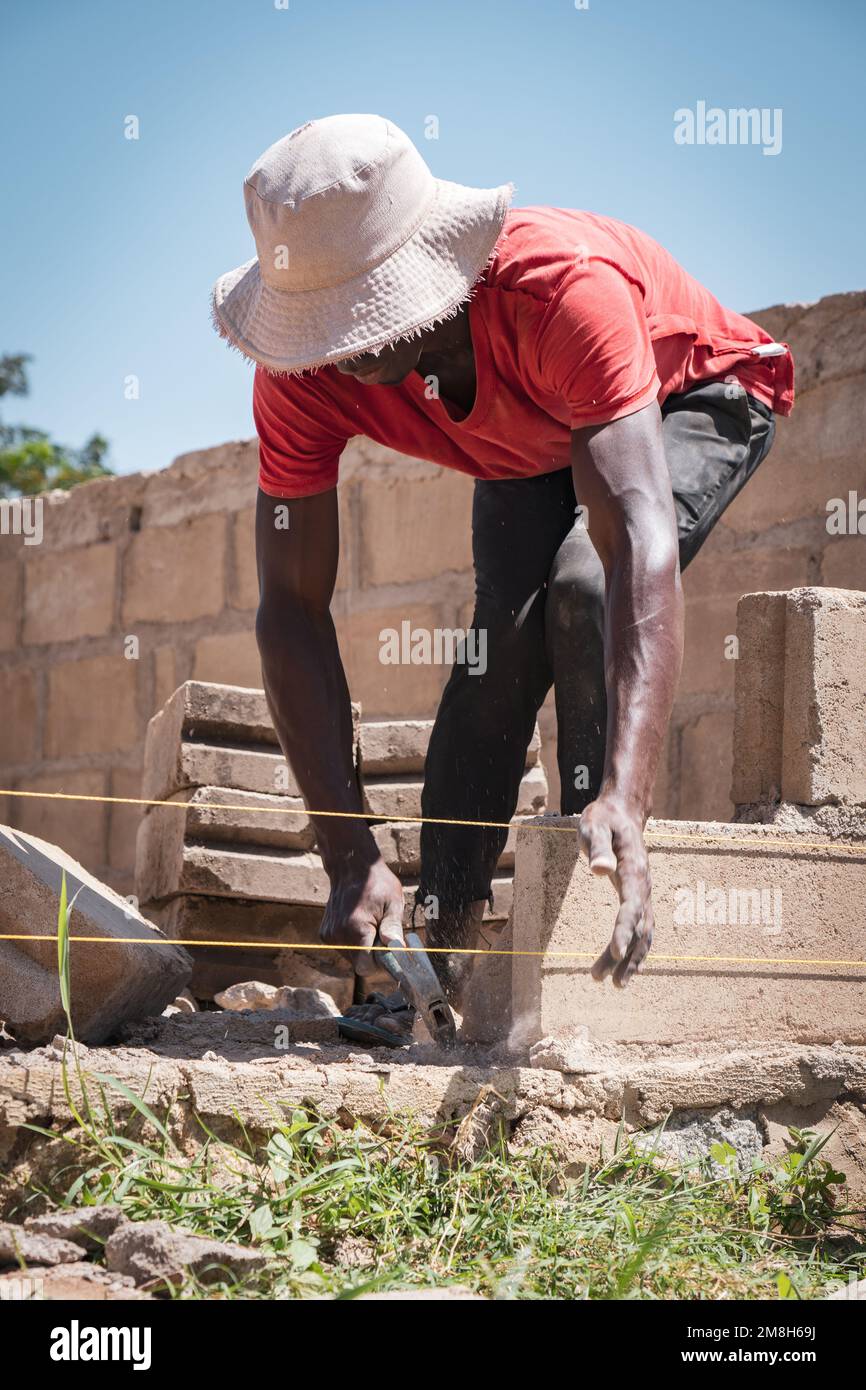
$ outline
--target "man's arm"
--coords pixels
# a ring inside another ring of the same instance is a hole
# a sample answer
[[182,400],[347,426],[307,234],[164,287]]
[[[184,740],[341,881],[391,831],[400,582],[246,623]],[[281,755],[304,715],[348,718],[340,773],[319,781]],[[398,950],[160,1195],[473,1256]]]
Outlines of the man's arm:
[[653,922],[649,866],[642,831],[651,806],[652,789],[681,668],[683,636],[683,604],[678,561],[678,535],[670,481],[664,453],[659,409],[655,402],[633,414],[604,425],[576,430],[572,432],[572,459],[576,495],[587,510],[587,529],[604,567],[606,581],[605,670],[607,696],[607,735],[604,771],[599,796],[581,815],[580,838],[593,872],[608,874],[616,884],[621,904],[611,942],[592,968],[596,980],[612,972],[615,985],[626,985],[651,948]]
[[[309,808],[361,813],[362,802],[354,765],[350,698],[329,607],[335,582],[339,548],[337,493],[333,490],[315,496],[285,501],[259,491],[256,518],[256,543],[260,596],[256,627],[266,694],[280,743]],[[371,944],[379,927],[385,941],[402,941],[402,887],[385,865],[369,829],[361,817],[313,817],[318,844],[332,886],[322,927],[322,940],[354,945]],[[277,525],[283,514],[276,509],[289,507],[289,528]],[[362,973],[368,957],[357,957]]]

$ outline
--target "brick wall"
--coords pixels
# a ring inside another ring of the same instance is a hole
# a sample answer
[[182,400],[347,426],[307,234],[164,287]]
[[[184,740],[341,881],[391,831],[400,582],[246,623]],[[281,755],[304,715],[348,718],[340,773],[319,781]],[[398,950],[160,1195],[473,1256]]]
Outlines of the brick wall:
[[[250,442],[184,455],[164,471],[90,483],[45,499],[43,543],[30,546],[20,536],[0,534],[0,786],[114,796],[137,796],[146,723],[177,685],[188,677],[259,686],[260,672],[253,631],[256,590],[253,549],[256,450]],[[828,297],[812,306],[783,306],[755,315],[771,333],[792,343],[797,358],[799,402],[792,420],[780,423],[775,449],[686,575],[687,631],[685,666],[657,794],[658,812],[683,817],[729,817],[734,662],[725,656],[725,639],[736,632],[736,603],[742,592],[816,584],[865,588],[864,536],[827,534],[826,501],[854,490],[866,497],[866,292]],[[341,555],[334,614],[351,690],[367,717],[433,714],[446,672],[441,667],[380,665],[378,632],[406,620],[423,627],[465,626],[471,620],[470,480],[357,439],[347,449],[340,472]],[[0,819],[57,842],[122,891],[130,891],[137,810],[129,807],[0,798]],[[548,705],[542,715],[546,760],[556,796],[553,714]]]

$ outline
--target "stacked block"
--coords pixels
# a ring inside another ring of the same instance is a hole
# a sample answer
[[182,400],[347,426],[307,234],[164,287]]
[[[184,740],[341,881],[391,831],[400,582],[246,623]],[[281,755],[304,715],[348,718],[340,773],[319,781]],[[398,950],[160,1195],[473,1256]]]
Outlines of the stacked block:
[[[205,999],[243,979],[324,988],[345,1008],[355,993],[352,964],[331,950],[283,950],[288,942],[315,942],[330,886],[315,845],[315,835],[293,775],[280,751],[262,691],[187,681],[152,720],[147,735],[142,796],[165,804],[147,807],[137,840],[136,889],[143,912],[173,938],[210,944],[190,946],[194,962],[193,993]],[[424,720],[360,723],[360,709],[354,705],[356,763],[366,812],[381,819],[369,822],[384,859],[403,883],[408,917],[420,869],[420,826],[405,818],[420,817],[424,759],[433,722]],[[537,730],[528,750],[517,815],[536,815],[546,806],[546,780],[539,760],[540,740]],[[499,866],[490,921],[503,923],[511,908],[515,838],[512,832]],[[220,941],[266,943],[261,946],[219,948]]]

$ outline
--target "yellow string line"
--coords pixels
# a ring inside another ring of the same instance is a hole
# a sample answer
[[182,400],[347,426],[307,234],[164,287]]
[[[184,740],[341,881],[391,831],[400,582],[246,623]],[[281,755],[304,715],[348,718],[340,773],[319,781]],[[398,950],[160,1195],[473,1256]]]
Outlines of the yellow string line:
[[[292,943],[165,938],[70,936],[70,941],[104,943],[271,950],[296,949],[378,952],[390,949],[411,954],[416,948],[405,946],[390,947],[382,945],[356,946],[317,942],[298,942]],[[244,804],[202,802],[193,804],[212,809],[355,818],[388,822],[449,825],[509,829],[512,822],[479,821],[386,815],[379,813],[301,810],[290,807],[261,807]],[[760,836],[753,838],[729,836],[723,833],[703,834],[648,831],[648,839],[688,840],[716,844],[776,845],[789,850],[813,849],[833,853],[866,853],[863,847],[856,845],[838,845],[833,842],[793,842]],[[822,966],[866,969],[866,961],[812,958],[705,955],[681,955],[653,952],[651,959],[657,961],[707,963]],[[178,801],[0,789],[0,795],[48,799],[187,808],[191,802]],[[424,954],[487,955],[582,959],[595,959],[598,952],[436,947],[423,948]],[[2,934],[0,940],[57,941],[57,935]],[[576,833],[576,827],[553,825],[537,821],[528,823],[527,828]]]
[[[503,948],[415,947],[404,945],[346,945],[318,942],[283,942],[237,941],[157,937],[108,937],[70,934],[69,941],[100,944],[175,945],[185,947],[207,947],[278,950],[303,950],[351,952],[385,952],[412,954],[490,955],[551,958],[596,959],[599,953],[595,951],[508,949]],[[653,952],[649,960],[675,962],[795,965],[806,966],[832,966],[866,969],[866,960],[708,955],[681,955]],[[0,940],[36,942],[57,942],[57,934],[38,935],[2,933]]]
[[[507,822],[456,819],[361,811],[312,810],[292,807],[264,807],[241,803],[195,802],[6,789],[0,788],[0,796],[147,806],[164,806],[185,809],[195,806],[207,810],[238,811],[267,814],[303,815],[313,817],[354,818],[400,824],[433,824],[465,827],[509,829],[516,824],[522,828],[576,834],[578,827],[548,824],[543,821],[516,817]],[[664,832],[649,829],[645,832],[652,848],[652,840],[690,841],[715,845],[738,844],[753,847],[775,847],[799,853],[803,850],[814,850],[835,855],[860,855],[866,857],[866,845],[842,843],[830,840],[818,841],[783,839],[760,835],[752,837],[735,836],[724,833]],[[270,795],[264,792],[250,795]]]

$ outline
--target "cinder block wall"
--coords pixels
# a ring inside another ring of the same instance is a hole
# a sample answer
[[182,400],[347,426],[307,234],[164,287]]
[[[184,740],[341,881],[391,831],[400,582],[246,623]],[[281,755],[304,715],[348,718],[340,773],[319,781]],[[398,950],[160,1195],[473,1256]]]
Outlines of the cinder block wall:
[[[190,677],[256,686],[261,683],[252,625],[257,597],[252,544],[257,452],[253,443],[235,443],[183,456],[165,470],[97,482],[45,498],[43,543],[28,547],[20,536],[0,534],[0,787],[118,796],[138,796],[146,722],[179,683]],[[799,402],[792,420],[780,423],[775,449],[686,576],[687,634],[685,666],[657,795],[657,813],[688,818],[729,818],[734,662],[726,656],[726,639],[736,633],[736,605],[741,593],[811,584],[866,588],[865,537],[827,533],[828,499],[866,493],[866,291],[828,297],[812,306],[783,306],[755,315],[772,334],[791,342],[797,359]],[[360,439],[348,446],[341,470],[342,559],[333,609],[350,684],[367,717],[432,715],[447,671],[435,666],[383,666],[379,661],[379,631],[408,619],[415,627],[454,627],[471,621],[470,479],[392,453]],[[0,819],[57,842],[114,885],[131,893],[137,808],[0,797]],[[556,799],[553,714],[543,711],[544,752]]]

